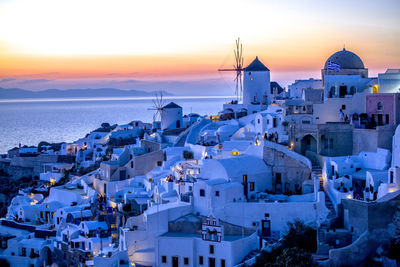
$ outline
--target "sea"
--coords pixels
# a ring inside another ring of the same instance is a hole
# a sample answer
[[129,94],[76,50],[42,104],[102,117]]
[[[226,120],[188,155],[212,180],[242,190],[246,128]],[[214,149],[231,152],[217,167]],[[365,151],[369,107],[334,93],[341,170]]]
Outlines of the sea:
[[[54,98],[50,99],[0,99],[0,154],[7,153],[8,150],[19,145],[33,145],[37,146],[39,142],[46,141],[51,143],[62,142],[71,142],[83,137],[88,133],[98,128],[103,122],[107,122],[111,124],[123,124],[128,123],[134,120],[140,120],[146,122],[152,122],[154,111],[149,109],[153,107],[153,97],[130,97],[128,98],[68,98],[58,99]],[[163,98],[165,103],[174,102],[183,107],[183,114],[196,113],[200,115],[215,115],[222,110],[222,104],[235,98],[232,96],[171,96]]]

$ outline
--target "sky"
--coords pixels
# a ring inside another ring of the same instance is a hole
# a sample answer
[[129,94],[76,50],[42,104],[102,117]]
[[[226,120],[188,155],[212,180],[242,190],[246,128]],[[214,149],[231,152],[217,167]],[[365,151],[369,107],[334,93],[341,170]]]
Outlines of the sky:
[[166,90],[180,95],[225,94],[231,95],[234,91],[233,73],[219,73],[217,68],[233,66],[233,51],[235,39],[240,37],[243,44],[244,64],[248,64],[257,56],[271,71],[271,78],[286,86],[297,79],[320,78],[320,70],[329,56],[343,47],[359,55],[372,76],[391,68],[400,68],[400,15],[400,0],[282,0],[278,1],[268,0],[203,0],[199,1],[183,0],[150,0],[146,1],[126,0],[0,0],[0,87],[7,88],[17,87],[30,90],[96,88],[112,87],[122,89],[153,90]]

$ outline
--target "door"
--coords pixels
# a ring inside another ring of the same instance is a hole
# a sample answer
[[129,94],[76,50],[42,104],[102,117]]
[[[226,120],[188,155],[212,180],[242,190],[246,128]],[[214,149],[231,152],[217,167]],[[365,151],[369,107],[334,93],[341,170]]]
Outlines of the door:
[[347,86],[340,86],[339,91],[339,96],[340,98],[344,98],[344,97],[347,93]]
[[177,256],[173,256],[172,259],[172,267],[179,267],[179,258]]
[[215,258],[211,258],[210,256],[209,261],[209,267],[215,267],[216,266],[215,262]]

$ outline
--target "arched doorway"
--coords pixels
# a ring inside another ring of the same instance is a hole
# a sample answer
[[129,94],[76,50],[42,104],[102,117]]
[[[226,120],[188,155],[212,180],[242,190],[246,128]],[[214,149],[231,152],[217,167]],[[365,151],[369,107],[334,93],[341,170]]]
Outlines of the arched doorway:
[[317,152],[317,142],[315,138],[311,135],[307,135],[303,137],[301,141],[301,153],[302,155],[306,155],[307,150],[308,151],[312,152],[316,154]]

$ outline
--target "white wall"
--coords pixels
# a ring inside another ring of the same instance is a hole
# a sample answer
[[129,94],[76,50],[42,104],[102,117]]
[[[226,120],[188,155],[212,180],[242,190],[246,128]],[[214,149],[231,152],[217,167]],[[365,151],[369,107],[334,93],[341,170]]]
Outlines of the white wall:
[[285,231],[287,224],[287,222],[292,221],[297,218],[302,220],[306,223],[310,223],[315,222],[320,223],[324,221],[329,212],[325,205],[325,196],[323,192],[318,192],[318,202],[248,202],[242,202],[230,203],[225,206],[225,209],[222,209],[218,212],[216,212],[215,216],[226,222],[250,228],[253,227],[253,222],[261,222],[261,220],[265,218],[265,213],[269,213],[271,222],[271,231]]
[[183,127],[182,114],[182,108],[165,108],[162,110],[161,119],[161,126],[162,130],[167,129],[175,129],[177,125],[177,121],[181,122],[180,123],[180,127],[178,128],[182,128]]
[[243,98],[243,104],[248,105],[256,99],[256,101],[261,102],[263,101],[263,96],[266,95],[268,96],[268,101],[271,101],[270,86],[270,71],[254,71],[250,72],[245,70],[243,80],[244,85]]

